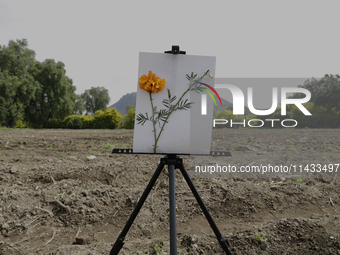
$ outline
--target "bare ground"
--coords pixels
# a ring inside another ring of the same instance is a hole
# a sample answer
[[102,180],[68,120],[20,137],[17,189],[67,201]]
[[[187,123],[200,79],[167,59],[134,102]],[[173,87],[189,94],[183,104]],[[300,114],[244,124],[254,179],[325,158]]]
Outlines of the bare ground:
[[[111,154],[112,146],[119,148],[132,148],[133,130],[24,130],[0,130],[0,254],[109,254],[112,246],[159,163],[161,155],[139,155]],[[286,176],[271,179],[268,174],[246,179],[232,176],[226,178],[193,178],[194,182],[222,234],[228,238],[232,254],[340,254],[340,184],[335,171],[326,177],[322,175]],[[340,130],[322,129],[318,130],[298,129],[263,130],[253,129],[214,129],[212,150],[229,150],[232,155],[227,161],[234,166],[269,164],[299,165],[316,164],[327,165],[340,163]],[[163,169],[161,175],[126,237],[126,243],[119,254],[169,254],[169,209],[167,169]],[[176,186],[178,254],[224,254],[180,172],[176,169]],[[190,156],[183,156],[185,167],[190,170]],[[95,155],[96,159],[86,160],[89,155]]]

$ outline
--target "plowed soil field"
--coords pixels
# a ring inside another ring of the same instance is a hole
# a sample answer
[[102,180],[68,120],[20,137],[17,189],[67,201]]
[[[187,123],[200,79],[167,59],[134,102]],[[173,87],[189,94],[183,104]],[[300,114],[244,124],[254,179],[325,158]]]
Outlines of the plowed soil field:
[[[6,255],[13,254],[108,254],[160,161],[161,155],[111,154],[112,148],[133,148],[133,130],[41,130],[19,129],[14,130],[0,130],[0,254]],[[284,175],[274,178],[265,174],[243,177],[230,175],[225,178],[200,178],[192,175],[193,181],[221,232],[229,241],[231,254],[340,254],[340,183],[339,179],[340,169],[335,169],[340,162],[340,130],[322,129],[315,130],[303,129],[214,129],[212,149],[232,152],[227,162],[238,167],[264,164],[311,167],[313,163],[328,171],[332,164],[333,172],[324,175],[316,169],[312,175],[306,173],[300,177],[296,175]],[[121,254],[169,254],[169,206],[168,171],[165,167],[127,235]],[[177,242],[178,254],[224,254],[210,227],[179,170],[176,170]],[[186,170],[192,169],[190,156],[182,156]]]

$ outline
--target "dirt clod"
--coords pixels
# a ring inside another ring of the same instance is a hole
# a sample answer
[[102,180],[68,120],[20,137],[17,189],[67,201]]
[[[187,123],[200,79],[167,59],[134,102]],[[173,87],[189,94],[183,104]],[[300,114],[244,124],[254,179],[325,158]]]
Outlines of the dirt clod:
[[80,235],[82,236],[77,236],[79,237],[75,238],[75,244],[84,245],[90,244],[91,242],[91,237],[87,235]]

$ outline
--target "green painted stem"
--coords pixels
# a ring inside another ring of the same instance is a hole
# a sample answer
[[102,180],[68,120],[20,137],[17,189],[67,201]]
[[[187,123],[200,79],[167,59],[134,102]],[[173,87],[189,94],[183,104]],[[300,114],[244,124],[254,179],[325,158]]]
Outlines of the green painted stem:
[[150,94],[152,94],[150,90],[149,93],[152,109],[152,119],[153,125],[154,131],[153,129],[155,142],[154,149],[154,153],[156,153],[157,143],[158,139],[156,139],[156,130],[155,125],[154,114],[155,116],[154,109],[152,95]]
[[169,117],[174,110],[178,104],[182,99],[187,92],[191,89],[190,85],[189,88],[185,91],[181,97],[177,102],[174,107],[173,107],[171,111],[168,115],[164,122],[158,135],[155,144],[156,142],[156,146],[159,139],[161,134],[164,129],[165,124],[166,124]]

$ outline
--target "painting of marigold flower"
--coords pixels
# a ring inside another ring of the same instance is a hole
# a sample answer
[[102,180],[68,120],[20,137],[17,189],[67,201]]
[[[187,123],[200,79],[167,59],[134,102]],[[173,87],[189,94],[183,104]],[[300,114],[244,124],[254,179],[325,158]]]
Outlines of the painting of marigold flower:
[[157,93],[163,90],[165,85],[165,79],[162,79],[154,74],[150,69],[148,75],[142,75],[139,79],[139,87],[144,90],[148,92],[155,93]]
[[[153,125],[154,145],[153,143],[154,153],[158,152],[157,151],[157,145],[161,135],[164,130],[164,126],[169,122],[169,118],[172,113],[179,110],[186,110],[190,109],[193,103],[188,100],[183,97],[190,91],[194,91],[199,93],[203,91],[207,91],[200,85],[205,85],[210,87],[209,85],[199,82],[211,71],[207,70],[201,77],[197,78],[197,75],[192,72],[190,76],[186,74],[186,77],[190,82],[188,87],[184,93],[177,100],[177,96],[172,96],[169,87],[168,90],[168,99],[164,99],[162,103],[165,109],[159,109],[155,106],[153,102],[152,93],[156,93],[162,91],[165,84],[165,80],[158,77],[150,70],[148,75],[143,74],[139,79],[139,87],[144,90],[148,92],[150,100],[152,113],[150,115],[147,113],[144,114],[140,113],[136,116],[137,124],[143,125],[147,121],[151,121]],[[159,126],[160,130],[157,130]]]

